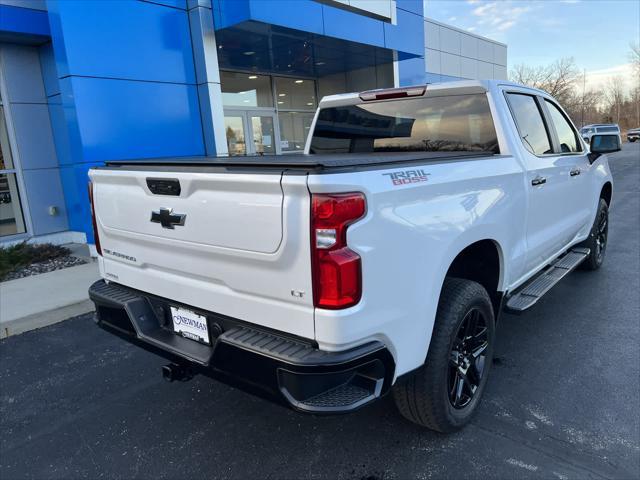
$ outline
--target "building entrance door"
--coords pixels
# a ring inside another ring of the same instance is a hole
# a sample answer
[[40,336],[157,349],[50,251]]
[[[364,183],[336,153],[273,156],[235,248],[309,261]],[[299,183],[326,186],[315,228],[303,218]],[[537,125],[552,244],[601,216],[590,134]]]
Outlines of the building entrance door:
[[225,130],[229,154],[233,156],[242,155],[267,155],[280,153],[278,125],[276,119],[276,113],[272,111],[252,110],[225,110]]

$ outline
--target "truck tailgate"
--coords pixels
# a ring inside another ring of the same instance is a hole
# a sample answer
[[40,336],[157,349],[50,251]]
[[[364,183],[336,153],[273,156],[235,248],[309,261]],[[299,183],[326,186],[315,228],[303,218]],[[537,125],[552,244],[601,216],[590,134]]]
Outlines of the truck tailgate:
[[[96,169],[91,171],[98,231],[102,249],[101,272],[105,278],[177,302],[309,338],[314,336],[309,249],[309,196],[304,175],[285,176],[278,170],[262,173],[189,171],[158,169],[149,164],[145,169]],[[159,179],[179,181],[180,195],[153,194],[148,184]]]

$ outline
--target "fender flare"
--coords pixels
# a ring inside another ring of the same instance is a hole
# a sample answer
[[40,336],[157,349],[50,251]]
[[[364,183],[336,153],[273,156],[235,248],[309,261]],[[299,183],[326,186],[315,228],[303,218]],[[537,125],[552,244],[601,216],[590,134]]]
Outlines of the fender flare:
[[[505,241],[500,239],[495,235],[498,227],[493,225],[481,225],[476,228],[462,232],[450,246],[447,250],[447,254],[443,257],[438,269],[439,275],[439,281],[442,289],[446,275],[454,261],[465,249],[472,245],[481,241],[490,241],[495,245],[498,256],[499,266],[499,272],[497,290],[505,292],[508,275],[508,265],[505,261],[504,245]],[[442,293],[440,288],[439,296]]]

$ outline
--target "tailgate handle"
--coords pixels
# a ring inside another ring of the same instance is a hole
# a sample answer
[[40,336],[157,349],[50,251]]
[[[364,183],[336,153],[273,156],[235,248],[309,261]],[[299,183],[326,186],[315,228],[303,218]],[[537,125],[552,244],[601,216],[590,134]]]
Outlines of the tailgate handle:
[[160,195],[179,196],[181,192],[180,184],[178,179],[160,178],[147,178],[146,182],[149,189],[153,194]]

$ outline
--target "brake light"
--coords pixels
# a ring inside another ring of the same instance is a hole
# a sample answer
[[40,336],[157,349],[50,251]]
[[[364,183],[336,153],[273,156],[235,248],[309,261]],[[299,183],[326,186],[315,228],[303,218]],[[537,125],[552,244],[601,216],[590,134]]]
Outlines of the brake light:
[[359,94],[360,99],[364,101],[386,100],[391,99],[422,96],[426,93],[426,87],[422,86],[416,87],[400,88],[386,89],[382,89],[366,91]]
[[366,209],[365,195],[356,191],[355,193],[324,194],[312,194],[311,230],[312,270],[314,305],[319,308],[334,309],[346,308],[357,304],[361,298],[362,288],[361,258],[357,253],[348,248],[346,234],[348,226],[364,216]]
[[95,212],[93,192],[93,185],[90,180],[88,183],[88,191],[91,210],[92,224],[94,236],[94,240],[97,253],[102,256],[102,251],[99,238],[97,226],[97,222]]

